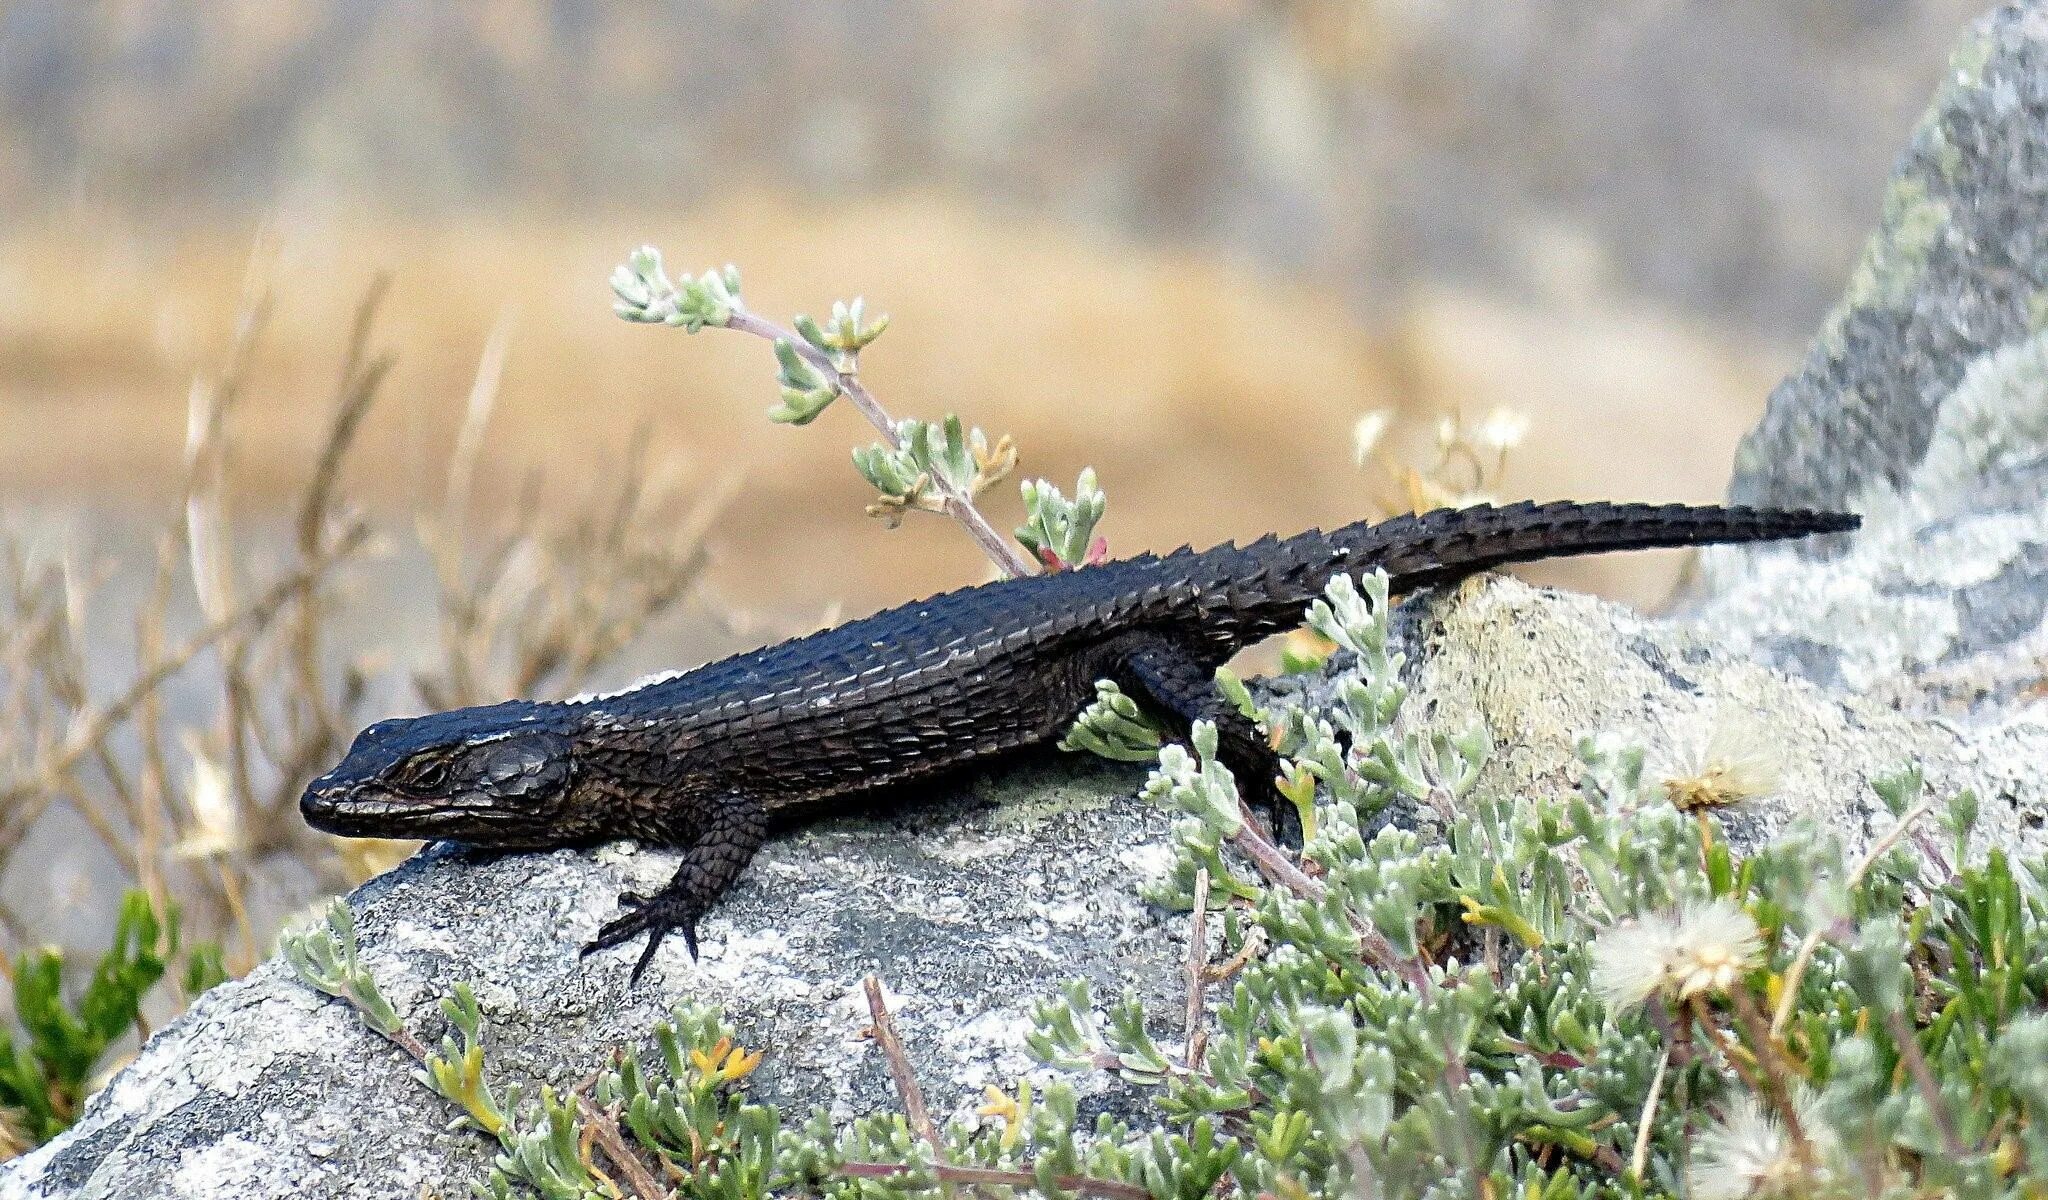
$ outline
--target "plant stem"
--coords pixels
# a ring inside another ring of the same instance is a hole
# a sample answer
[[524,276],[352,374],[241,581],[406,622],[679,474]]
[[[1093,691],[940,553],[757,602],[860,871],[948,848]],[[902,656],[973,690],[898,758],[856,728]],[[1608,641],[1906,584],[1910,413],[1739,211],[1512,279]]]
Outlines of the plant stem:
[[616,1104],[610,1109],[601,1109],[586,1096],[578,1092],[577,1098],[587,1124],[598,1146],[625,1177],[637,1200],[661,1200],[671,1194],[653,1177],[644,1164],[627,1144],[616,1121]]
[[1934,1121],[1942,1139],[1945,1152],[1953,1159],[1960,1160],[1967,1154],[1953,1118],[1944,1101],[1941,1092],[1911,1027],[1900,1012],[1894,1010],[1886,1012],[1885,1023]]
[[[1824,925],[1805,936],[1785,974],[1781,997],[1770,1026],[1771,1037],[1781,1037],[1794,1009],[1803,975],[1827,930]],[[1931,797],[1921,801],[1901,816],[1893,828],[1870,847],[1852,870],[1846,881],[1845,891],[1853,892],[1878,859],[1891,849],[1935,803]]]
[[1186,966],[1187,980],[1187,995],[1185,1015],[1184,1060],[1189,1071],[1200,1071],[1206,1042],[1206,1031],[1203,1025],[1204,994],[1207,976],[1207,904],[1210,881],[1208,869],[1200,866],[1197,870],[1194,886],[1194,904],[1190,928],[1190,948]]
[[76,722],[70,735],[47,761],[36,764],[33,777],[0,791],[0,807],[17,802],[48,786],[86,758],[103,739],[129,717],[163,683],[220,640],[245,629],[263,626],[302,591],[317,584],[333,564],[354,554],[368,540],[369,528],[355,523],[343,531],[321,554],[304,562],[299,569],[276,582],[253,602],[207,625],[139,675],[116,699]]
[[[847,397],[892,448],[901,449],[903,444],[894,420],[876,398],[854,374],[841,372],[826,354],[801,337],[745,309],[735,306],[725,327],[768,340],[785,340],[806,362],[824,374],[839,392]],[[1015,578],[1037,573],[1034,566],[1011,541],[1000,534],[960,488],[941,478],[934,477],[930,484],[941,498],[944,513],[963,525],[985,554],[1005,576]]]
[[885,1058],[910,1125],[931,1148],[937,1161],[943,1162],[942,1147],[908,1058],[885,1003],[879,979],[872,973],[862,979],[875,1039]]
[[1649,1093],[1639,1114],[1637,1134],[1633,1146],[1628,1171],[1631,1178],[1640,1184],[1646,1167],[1651,1136],[1671,1056],[1668,1048],[1660,1057],[1652,1080]]

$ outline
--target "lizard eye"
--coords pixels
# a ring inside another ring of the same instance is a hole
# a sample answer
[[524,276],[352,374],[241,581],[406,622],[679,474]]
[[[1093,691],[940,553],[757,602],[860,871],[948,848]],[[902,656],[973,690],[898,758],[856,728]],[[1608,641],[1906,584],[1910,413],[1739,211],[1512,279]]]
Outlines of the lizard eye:
[[436,760],[423,764],[410,773],[409,786],[424,791],[436,791],[448,781],[449,770],[445,761]]

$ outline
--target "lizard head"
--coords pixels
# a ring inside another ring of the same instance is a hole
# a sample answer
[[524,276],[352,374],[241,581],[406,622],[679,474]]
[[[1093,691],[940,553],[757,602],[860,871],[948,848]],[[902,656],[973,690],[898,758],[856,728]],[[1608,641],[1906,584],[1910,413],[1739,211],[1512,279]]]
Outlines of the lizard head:
[[306,788],[300,810],[312,827],[343,836],[442,839],[486,846],[522,847],[548,842],[571,795],[576,773],[571,738],[542,718],[539,706],[515,703],[382,721],[362,730],[341,762]]

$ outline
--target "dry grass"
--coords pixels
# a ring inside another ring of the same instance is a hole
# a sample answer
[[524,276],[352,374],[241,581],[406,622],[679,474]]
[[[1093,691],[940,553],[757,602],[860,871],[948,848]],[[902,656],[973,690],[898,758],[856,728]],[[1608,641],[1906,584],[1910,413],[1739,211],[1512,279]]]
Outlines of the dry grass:
[[[765,423],[773,367],[756,343],[626,326],[608,314],[603,278],[627,246],[655,240],[678,265],[743,264],[750,304],[772,313],[815,311],[859,288],[896,323],[864,360],[865,375],[903,416],[959,411],[1025,450],[1024,470],[1065,484],[1083,464],[1099,467],[1113,500],[1106,528],[1115,553],[1347,521],[1421,494],[1353,468],[1349,431],[1361,411],[1389,409],[1394,458],[1427,463],[1439,413],[1515,406],[1535,421],[1509,475],[1443,482],[1437,490],[1701,500],[1717,493],[1729,450],[1768,386],[1769,358],[1648,312],[1549,311],[1453,293],[1416,294],[1389,330],[1367,333],[1333,297],[1185,255],[1137,251],[915,195],[812,210],[758,193],[694,214],[407,224],[298,213],[274,221],[264,287],[248,283],[240,230],[125,231],[85,216],[11,228],[0,244],[0,501],[183,509],[156,544],[151,587],[124,613],[94,587],[107,575],[81,552],[40,557],[0,544],[0,871],[52,807],[73,811],[127,878],[184,901],[198,932],[228,932],[243,964],[264,945],[272,913],[250,913],[249,889],[295,873],[336,888],[386,861],[305,832],[291,802],[373,707],[434,707],[579,689],[696,590],[782,610],[766,633],[792,632],[840,602],[854,613],[982,576],[973,546],[942,521],[877,529],[845,450],[871,435],[843,410],[800,432]],[[1545,568],[1545,578],[1645,600],[1659,595],[1676,564],[1634,557]],[[113,625],[132,626],[136,660],[118,688],[104,670]],[[999,528],[1016,516],[1015,497],[990,493],[985,502]],[[432,588],[430,604],[394,605],[391,587]],[[713,644],[763,639],[738,619]],[[380,612],[421,614],[414,637]],[[36,933],[0,910],[17,944]],[[417,567],[409,581],[381,568],[396,559]]]
[[[606,474],[606,454],[637,421],[651,421],[654,458],[708,479],[744,472],[744,498],[726,515],[708,578],[731,602],[811,616],[820,592],[856,613],[982,577],[975,549],[940,522],[913,522],[887,535],[861,515],[868,496],[845,453],[873,436],[851,411],[832,411],[806,431],[768,426],[773,364],[748,340],[629,327],[610,316],[604,277],[629,247],[659,243],[676,269],[739,262],[753,307],[783,317],[862,292],[895,323],[864,359],[866,376],[898,415],[935,417],[954,409],[1023,449],[1020,471],[1068,486],[1081,466],[1095,465],[1112,499],[1105,531],[1116,554],[1356,519],[1382,490],[1352,467],[1347,432],[1360,411],[1389,407],[1407,453],[1426,453],[1438,413],[1512,406],[1532,415],[1536,431],[1506,485],[1514,494],[1700,500],[1718,494],[1736,437],[1759,409],[1775,363],[1773,351],[1723,342],[1666,313],[1547,309],[1455,293],[1419,294],[1392,306],[1402,319],[1372,331],[1331,291],[1275,280],[1196,254],[1101,239],[923,194],[806,207],[771,194],[742,193],[715,207],[560,219],[503,215],[409,221],[299,211],[274,220],[291,291],[253,362],[239,435],[239,488],[252,501],[287,502],[308,468],[323,414],[300,397],[324,394],[351,305],[377,267],[396,267],[380,330],[399,359],[383,389],[384,418],[360,436],[353,495],[394,512],[436,507],[457,426],[442,419],[448,399],[469,388],[479,350],[509,318],[511,334],[489,452],[477,459],[473,488],[481,512],[518,504],[531,463],[558,479]],[[88,215],[0,233],[0,431],[0,498],[158,501],[176,483],[184,414],[172,401],[197,365],[219,358],[236,301],[246,228],[123,229]],[[1547,577],[1638,599],[1654,599],[1673,567],[1620,558]],[[1020,516],[1012,490],[984,498],[999,529]]]
[[[304,827],[295,804],[307,781],[341,755],[373,695],[433,707],[576,690],[685,599],[699,578],[711,508],[654,478],[643,432],[586,498],[556,518],[534,482],[524,503],[493,519],[477,519],[469,494],[495,400],[504,340],[496,340],[475,377],[438,504],[412,522],[373,519],[350,504],[344,480],[394,360],[376,332],[388,285],[378,278],[354,306],[308,471],[285,505],[292,516],[284,538],[248,535],[236,520],[233,486],[239,422],[254,397],[250,370],[273,323],[272,270],[259,266],[244,289],[231,346],[219,368],[190,387],[180,517],[160,534],[151,584],[136,612],[120,617],[95,612],[94,583],[106,572],[81,568],[79,555],[37,559],[12,540],[0,541],[0,871],[46,867],[13,859],[32,829],[61,807],[77,817],[117,865],[121,879],[95,879],[99,901],[134,885],[181,906],[191,935],[223,941],[230,970],[242,971],[266,953],[276,915],[251,911],[251,891],[336,890],[388,865],[409,846],[329,839]],[[429,562],[443,632],[430,657],[399,684],[399,631],[347,611],[352,604],[374,613],[392,603],[368,588],[370,559],[410,556]],[[109,621],[133,621],[136,660],[124,683],[98,686]],[[25,916],[0,910],[14,946],[41,940]],[[284,563],[255,570],[278,539],[288,543]]]
[[[713,647],[793,632],[846,599],[857,611],[973,578],[987,569],[950,524],[925,520],[888,535],[869,522],[845,446],[870,434],[842,410],[801,434],[762,421],[772,371],[756,343],[627,327],[607,314],[599,283],[620,248],[650,236],[684,262],[742,261],[751,303],[774,313],[824,306],[829,294],[791,295],[791,280],[861,280],[898,318],[863,373],[905,415],[957,411],[1024,446],[1032,470],[1063,481],[1084,463],[1104,469],[1117,552],[1305,526],[1488,495],[1615,492],[1703,500],[1719,488],[1719,457],[1699,453],[1703,420],[1732,446],[1765,376],[1750,357],[1645,316],[1541,316],[1455,295],[1416,296],[1398,328],[1368,337],[1327,299],[1193,260],[1132,261],[1042,230],[996,229],[923,201],[812,216],[760,199],[688,224],[497,225],[423,230],[282,228],[239,276],[221,238],[193,237],[161,257],[119,242],[70,243],[50,229],[16,235],[0,266],[31,279],[37,301],[0,314],[0,495],[103,507],[114,497],[170,509],[147,566],[100,564],[84,546],[38,555],[0,529],[0,875],[52,870],[31,836],[55,823],[92,839],[62,855],[100,861],[82,905],[104,910],[130,885],[181,908],[189,937],[219,942],[231,973],[252,967],[295,905],[389,867],[411,844],[326,838],[299,821],[295,799],[371,715],[576,692],[620,666],[694,595],[778,598],[803,614],[755,629],[712,600]],[[1635,563],[1552,568],[1552,578],[1653,594],[1662,581]],[[1503,476],[1511,433],[1442,414],[1524,409],[1537,431]],[[0,949],[42,942],[54,913],[0,907]],[[1352,469],[1354,419],[1376,408],[1388,414],[1368,472]],[[404,275],[310,268],[345,260],[403,261]],[[110,673],[118,626],[130,627],[134,662]],[[1603,433],[1650,450],[1632,460],[1600,451]],[[168,376],[198,367],[179,409]],[[1530,452],[1562,432],[1560,453]]]

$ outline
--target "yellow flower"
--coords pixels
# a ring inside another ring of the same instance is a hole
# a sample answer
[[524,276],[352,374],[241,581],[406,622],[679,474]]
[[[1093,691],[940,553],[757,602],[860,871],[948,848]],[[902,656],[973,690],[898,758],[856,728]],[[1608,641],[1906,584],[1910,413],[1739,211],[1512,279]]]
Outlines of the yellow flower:
[[1029,1082],[1020,1082],[1017,1097],[1012,1097],[992,1085],[986,1086],[984,1092],[984,1103],[976,1109],[977,1115],[1002,1119],[1004,1127],[1000,1140],[1001,1147],[1006,1150],[1014,1148],[1028,1122],[1031,1105],[1031,1088]]
[[721,1037],[708,1052],[693,1049],[690,1053],[690,1063],[701,1075],[718,1082],[733,1082],[743,1078],[757,1068],[763,1058],[762,1051],[749,1052],[733,1044],[730,1038]]

